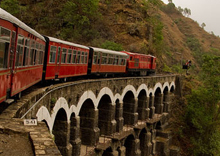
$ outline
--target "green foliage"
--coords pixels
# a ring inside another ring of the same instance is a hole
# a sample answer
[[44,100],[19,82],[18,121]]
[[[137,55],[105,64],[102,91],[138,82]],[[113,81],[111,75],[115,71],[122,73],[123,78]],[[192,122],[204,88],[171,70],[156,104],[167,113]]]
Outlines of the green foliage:
[[166,72],[172,72],[172,70],[165,64],[164,63],[163,71]]
[[174,3],[168,3],[168,4],[162,7],[161,8],[162,11],[168,14],[177,13],[179,12],[177,10]]
[[17,15],[20,11],[20,7],[19,6],[18,0],[2,0],[0,3],[1,8],[9,12],[13,15]]
[[201,65],[202,67],[203,60],[202,62],[202,57],[201,57],[204,53],[204,52],[200,43],[198,39],[193,37],[188,37],[186,41],[186,43],[188,47],[193,53],[194,58],[196,59],[200,67]]
[[114,43],[116,42],[109,41],[105,41],[105,42],[101,44],[101,47],[105,49],[113,50],[118,51],[122,51],[123,49],[122,45],[120,44]]
[[97,32],[91,27],[91,22],[96,19],[99,15],[98,11],[98,4],[99,0],[94,0],[92,1],[88,0],[80,1],[82,0],[77,0],[73,1],[69,0],[67,2],[63,4],[63,8],[59,14],[58,15],[59,18],[63,19],[62,22],[62,26],[66,27],[62,30],[61,28],[61,35],[64,39],[77,37],[78,38],[80,37],[83,38],[91,39],[90,38],[94,37]]
[[187,98],[188,104],[186,108],[185,117],[185,121],[187,124],[186,130],[190,132],[190,139],[193,146],[192,151],[193,155],[198,156],[204,156],[215,155],[220,152],[220,57],[216,56],[208,55],[203,56],[202,74],[201,76],[204,81],[204,86],[201,86],[196,89],[192,90],[192,92]]

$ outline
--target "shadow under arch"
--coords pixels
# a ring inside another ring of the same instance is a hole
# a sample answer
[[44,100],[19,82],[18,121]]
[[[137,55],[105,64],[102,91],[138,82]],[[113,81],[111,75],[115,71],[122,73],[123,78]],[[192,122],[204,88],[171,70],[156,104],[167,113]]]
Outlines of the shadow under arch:
[[62,108],[57,112],[53,128],[52,132],[53,136],[54,134],[55,142],[62,155],[67,155],[68,151],[69,141],[68,134],[68,130],[67,115],[64,109]]
[[106,135],[110,135],[114,133],[115,133],[116,129],[115,112],[115,105],[113,105],[111,99],[109,95],[106,94],[102,96],[98,105],[99,115],[98,122],[98,126],[100,130],[100,134]]
[[80,119],[80,135],[81,141],[83,145],[90,145],[90,146],[94,145],[98,142],[99,138],[99,131],[100,131],[98,127],[98,110],[96,109],[95,108],[94,104],[91,99],[87,99],[82,105],[82,106],[79,113]]

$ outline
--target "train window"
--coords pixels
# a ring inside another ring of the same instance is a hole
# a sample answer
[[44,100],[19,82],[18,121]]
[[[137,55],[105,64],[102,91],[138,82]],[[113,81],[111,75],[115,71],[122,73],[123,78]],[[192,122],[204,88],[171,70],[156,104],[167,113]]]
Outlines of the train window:
[[67,49],[65,48],[62,49],[62,54],[61,63],[66,63],[66,58],[67,54],[65,53],[67,53]]
[[94,52],[93,60],[93,64],[96,64],[97,60],[97,52]]
[[58,50],[57,63],[59,63],[60,59],[61,46],[60,48],[59,46]]
[[118,65],[121,65],[122,59],[120,55],[119,58]]
[[35,51],[35,42],[33,39],[31,42],[30,58],[30,65],[34,65],[34,61]]
[[17,43],[17,47],[16,60],[16,66],[22,66],[23,53],[24,47],[24,37],[22,35],[18,35]]
[[118,65],[118,56],[117,55],[115,56],[114,65]]
[[25,42],[25,46],[23,60],[23,66],[25,66],[29,65],[29,60],[30,62],[29,55],[29,50],[30,46],[29,48],[30,44],[30,40],[28,39],[26,39]]
[[39,50],[39,43],[36,43],[35,52],[34,61],[34,65],[40,64],[39,63],[39,54],[38,56]]
[[102,63],[100,64],[107,64],[107,54],[103,53],[102,56]]
[[3,40],[7,42],[10,42],[10,37],[11,31],[2,27],[1,27],[0,31],[1,29],[0,33],[1,32],[0,36],[0,40]]
[[82,52],[81,57],[81,63],[84,64],[84,52]]
[[8,66],[8,57],[9,43],[5,42],[5,43],[0,40],[0,69],[3,68],[7,68]]
[[73,49],[68,49],[67,62],[67,63],[71,63],[72,50]]
[[132,60],[133,59],[131,55],[130,60]]
[[89,63],[88,62],[88,54],[89,53],[85,52],[85,64]]
[[80,62],[80,58],[81,52],[79,50],[77,53],[77,61],[76,61],[78,65]]
[[113,64],[114,59],[114,55],[110,54],[109,57],[108,64]]
[[76,50],[73,51],[72,63],[76,63]]
[[49,62],[51,63],[55,63],[55,60],[57,48],[56,46],[51,46],[50,49],[50,57]]

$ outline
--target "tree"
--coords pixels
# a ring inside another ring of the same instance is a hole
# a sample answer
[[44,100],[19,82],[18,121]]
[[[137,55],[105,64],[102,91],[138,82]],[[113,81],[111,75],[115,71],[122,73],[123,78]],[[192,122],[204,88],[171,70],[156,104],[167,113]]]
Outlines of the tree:
[[15,16],[20,12],[19,8],[20,10],[19,4],[17,0],[2,0],[4,1],[0,2],[1,6],[2,9],[6,10],[6,11],[11,13],[11,14]]
[[186,7],[183,11],[184,15],[188,17],[191,15],[191,10],[187,8]]
[[[65,27],[61,33],[63,38],[65,39],[72,34],[78,35],[82,35],[84,34],[88,36],[85,37],[89,37],[88,34],[92,33],[91,32],[91,22],[97,20],[98,16],[99,16],[98,11],[98,6],[99,0],[82,0],[84,1],[79,0],[71,1],[73,0],[68,0],[67,2],[63,4],[63,7],[61,11],[58,16],[62,19],[62,26],[66,26]],[[75,32],[73,33],[70,32]]]
[[183,13],[183,9],[179,6],[178,7],[178,11],[182,14]]
[[204,27],[207,25],[204,23],[202,23],[201,26],[204,30]]
[[204,55],[203,58],[202,72],[201,77],[204,81],[203,80],[203,85],[193,90],[191,94],[187,98],[188,106],[187,104],[185,115],[185,121],[187,126],[185,131],[190,131],[190,138],[192,145],[192,154],[196,156],[204,156],[215,155],[220,152],[220,130],[219,132],[220,124],[220,57],[211,55]]

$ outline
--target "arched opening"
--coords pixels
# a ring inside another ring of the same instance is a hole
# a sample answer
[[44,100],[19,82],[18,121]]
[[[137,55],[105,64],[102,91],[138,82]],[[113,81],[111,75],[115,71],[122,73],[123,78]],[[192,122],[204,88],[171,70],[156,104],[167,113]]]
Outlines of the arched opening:
[[79,114],[80,118],[80,135],[81,141],[83,145],[90,145],[90,146],[94,145],[98,142],[99,136],[98,119],[98,110],[95,110],[94,105],[91,99],[87,99],[83,104],[82,106]]
[[66,156],[68,152],[68,148],[67,148],[69,143],[68,134],[68,129],[67,116],[65,111],[62,107],[58,112],[56,116],[52,132],[54,136],[55,140],[55,142],[62,155]]
[[125,143],[124,145],[126,149],[126,156],[133,156],[138,154],[139,153],[140,153],[139,147],[140,145],[139,139],[135,139],[133,135],[130,135],[126,138]]
[[149,133],[145,130],[147,129],[143,129],[140,134],[139,136],[140,142],[140,144],[141,156],[146,156],[151,155],[152,149],[151,139],[151,135],[150,131]]
[[118,98],[115,103],[116,103],[115,115],[116,125],[116,132],[121,132],[123,129],[124,122],[123,113],[123,105],[122,107],[123,103],[120,103]]
[[163,103],[162,93],[160,88],[157,88],[155,92],[155,102],[154,100],[155,108],[155,113],[157,114],[161,114],[163,110],[163,106],[162,101]]
[[149,111],[147,111],[147,107],[148,103],[147,102],[147,97],[146,92],[147,91],[143,90],[139,93],[138,98],[138,111],[137,109],[138,115],[138,120],[144,120],[148,118],[149,116]]
[[75,116],[75,115],[73,112],[70,118],[70,142],[72,146],[72,154],[77,156],[80,155],[81,142],[80,135],[80,118]]
[[134,94],[130,91],[128,91],[125,95],[123,99],[123,113],[124,123],[130,125],[134,125],[136,124],[138,119],[137,106],[137,102],[134,97]]
[[110,97],[108,95],[104,95],[101,99],[98,106],[99,114],[98,126],[100,130],[100,134],[106,135],[110,135],[114,133],[115,133],[116,129],[115,111],[115,106],[112,105]]
[[168,87],[165,87],[163,93],[163,101],[164,107],[163,112],[169,112],[169,106],[170,108],[169,104],[170,106],[169,101],[169,94]]

